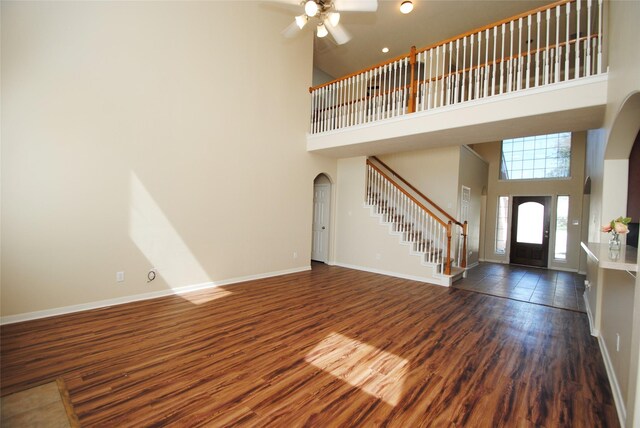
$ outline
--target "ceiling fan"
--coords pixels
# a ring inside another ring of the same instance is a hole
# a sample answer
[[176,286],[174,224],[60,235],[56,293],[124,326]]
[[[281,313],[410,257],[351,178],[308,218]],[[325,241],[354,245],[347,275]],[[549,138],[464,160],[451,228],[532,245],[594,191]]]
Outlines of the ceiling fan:
[[345,44],[351,39],[351,35],[347,31],[340,23],[340,12],[376,12],[378,5],[377,0],[295,0],[295,3],[304,8],[304,13],[295,17],[295,20],[282,32],[284,36],[290,38],[295,36],[309,21],[317,23],[316,31],[316,35],[321,38],[330,34],[338,45]]

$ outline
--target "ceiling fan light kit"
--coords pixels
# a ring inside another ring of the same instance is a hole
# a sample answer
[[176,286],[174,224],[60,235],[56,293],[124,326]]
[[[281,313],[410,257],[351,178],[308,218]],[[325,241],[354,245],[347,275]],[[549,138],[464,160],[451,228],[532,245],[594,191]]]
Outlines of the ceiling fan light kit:
[[316,30],[317,37],[322,38],[330,34],[335,42],[339,45],[346,43],[350,40],[351,36],[340,24],[341,15],[340,11],[347,12],[376,12],[378,4],[377,0],[302,0],[299,4],[303,7],[304,13],[295,17],[294,22],[287,27],[283,32],[284,37],[292,37],[304,27],[310,19],[315,18],[319,21]]
[[406,14],[410,13],[413,9],[414,6],[413,5],[412,1],[406,0],[401,3],[400,8],[401,13]]
[[299,29],[302,29],[306,24],[308,20],[308,16],[303,14],[295,17],[295,22]]
[[328,31],[324,24],[320,23],[317,27],[317,37],[321,38],[325,37],[328,33]]
[[319,9],[319,7],[317,3],[313,0],[308,0],[304,5],[304,9],[307,16],[312,17],[313,17],[318,13]]

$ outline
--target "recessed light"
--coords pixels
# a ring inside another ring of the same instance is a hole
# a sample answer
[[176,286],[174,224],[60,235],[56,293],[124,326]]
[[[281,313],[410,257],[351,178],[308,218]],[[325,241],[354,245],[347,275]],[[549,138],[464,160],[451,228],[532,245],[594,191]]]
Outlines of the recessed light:
[[389,48],[387,47],[383,47],[382,50],[383,53],[387,53],[389,52]]
[[400,9],[401,13],[406,14],[410,13],[413,9],[413,4],[411,1],[407,0],[408,1],[403,1],[400,6]]

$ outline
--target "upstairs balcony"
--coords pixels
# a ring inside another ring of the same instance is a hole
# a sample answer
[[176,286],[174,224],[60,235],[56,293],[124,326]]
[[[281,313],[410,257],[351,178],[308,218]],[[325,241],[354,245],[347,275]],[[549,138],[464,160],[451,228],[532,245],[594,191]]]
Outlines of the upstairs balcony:
[[311,97],[311,118],[307,144],[308,151],[339,157],[369,155],[458,144],[469,144],[500,140],[506,138],[544,133],[593,129],[602,125],[607,97],[607,79],[603,29],[604,0],[563,0],[481,28],[418,50],[413,46],[407,54],[310,89]]

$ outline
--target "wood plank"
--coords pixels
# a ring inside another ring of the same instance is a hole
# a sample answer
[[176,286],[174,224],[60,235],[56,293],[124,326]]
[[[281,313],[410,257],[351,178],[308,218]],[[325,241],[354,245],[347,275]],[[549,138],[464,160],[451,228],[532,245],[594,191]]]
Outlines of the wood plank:
[[[618,422],[602,359],[595,339],[590,336],[585,314],[324,265],[315,265],[311,271],[152,300],[1,327],[1,382],[2,396],[61,377],[68,403],[81,426],[137,426],[160,425],[219,426],[327,426],[331,425],[390,426],[617,426]],[[495,281],[510,281],[501,276]]]

